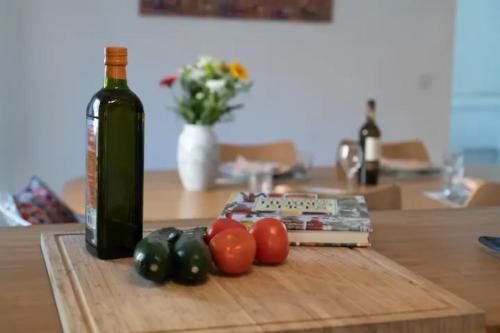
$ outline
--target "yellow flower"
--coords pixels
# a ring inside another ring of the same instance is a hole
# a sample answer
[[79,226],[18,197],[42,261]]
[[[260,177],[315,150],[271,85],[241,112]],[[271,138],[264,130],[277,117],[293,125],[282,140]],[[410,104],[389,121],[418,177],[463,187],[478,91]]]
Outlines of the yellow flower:
[[236,62],[229,64],[229,70],[231,74],[232,75],[236,78],[244,81],[248,79],[248,73],[244,66],[241,64],[237,62]]

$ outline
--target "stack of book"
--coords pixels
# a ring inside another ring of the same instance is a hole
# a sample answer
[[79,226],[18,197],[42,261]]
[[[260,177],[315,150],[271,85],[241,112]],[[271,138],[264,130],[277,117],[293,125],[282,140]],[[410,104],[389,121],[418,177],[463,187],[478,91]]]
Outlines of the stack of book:
[[269,217],[281,219],[286,226],[290,243],[294,245],[366,247],[370,246],[369,236],[372,231],[372,227],[365,201],[363,196],[339,196],[305,193],[270,194],[241,192],[232,194],[228,200],[219,218],[231,218],[244,224],[248,227],[260,219]]

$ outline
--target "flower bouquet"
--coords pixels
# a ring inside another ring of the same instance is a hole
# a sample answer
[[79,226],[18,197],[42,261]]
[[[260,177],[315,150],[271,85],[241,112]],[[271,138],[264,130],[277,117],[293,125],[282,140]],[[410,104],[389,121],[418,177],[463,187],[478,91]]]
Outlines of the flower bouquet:
[[[187,65],[181,68],[178,75],[168,76],[160,81],[160,85],[168,87],[172,92],[177,105],[175,110],[188,124],[211,125],[228,118],[234,110],[243,107],[243,104],[237,104],[231,105],[229,102],[242,92],[248,92],[252,84],[248,79],[248,73],[244,66],[237,62],[230,63],[223,61],[219,61],[211,57],[201,56],[196,64],[192,65]],[[179,97],[174,91],[174,86],[176,82],[180,83],[181,93]]]

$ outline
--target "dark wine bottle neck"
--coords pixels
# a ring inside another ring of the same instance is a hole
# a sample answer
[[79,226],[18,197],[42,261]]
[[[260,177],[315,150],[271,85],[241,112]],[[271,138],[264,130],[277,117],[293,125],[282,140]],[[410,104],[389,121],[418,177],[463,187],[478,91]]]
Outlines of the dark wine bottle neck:
[[374,123],[376,118],[375,113],[375,112],[370,110],[370,111],[367,112],[367,122],[371,122]]
[[122,89],[127,88],[126,70],[126,66],[109,66],[109,65],[105,67],[105,71],[104,88],[107,89]]

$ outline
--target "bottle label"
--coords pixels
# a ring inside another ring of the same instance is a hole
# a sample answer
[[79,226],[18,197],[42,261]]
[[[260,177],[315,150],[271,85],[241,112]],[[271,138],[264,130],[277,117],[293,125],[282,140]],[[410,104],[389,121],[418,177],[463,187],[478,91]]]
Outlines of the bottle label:
[[367,162],[372,162],[377,161],[379,160],[380,152],[380,142],[379,138],[373,137],[368,137],[365,139],[364,156],[364,160]]
[[97,246],[97,229],[96,225],[97,215],[97,167],[98,145],[98,125],[99,123],[97,118],[87,117],[87,149],[86,160],[87,176],[86,199],[86,237],[89,242],[95,246]]

